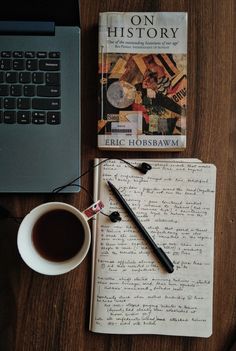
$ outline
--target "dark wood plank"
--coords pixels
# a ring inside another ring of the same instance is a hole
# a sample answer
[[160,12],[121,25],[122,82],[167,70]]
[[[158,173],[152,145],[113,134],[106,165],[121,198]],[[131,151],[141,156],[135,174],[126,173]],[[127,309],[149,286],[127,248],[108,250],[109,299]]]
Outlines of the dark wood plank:
[[[235,162],[236,140],[236,76],[234,70],[234,59],[236,51],[236,6],[234,0],[217,1],[213,0],[161,0],[105,1],[81,0],[82,44],[82,171],[86,170],[95,156],[110,157],[119,155],[112,152],[102,152],[96,149],[97,89],[97,36],[98,13],[102,11],[189,11],[188,62],[189,91],[188,96],[188,146],[186,152],[180,153],[120,152],[119,157],[197,157],[206,162],[214,163],[217,167],[216,225],[215,230],[214,307],[213,335],[209,339],[159,336],[100,335],[88,332],[89,313],[91,262],[91,252],[86,258],[79,268],[68,274],[58,277],[48,277],[40,275],[27,268],[20,258],[16,248],[17,223],[10,220],[0,222],[0,350],[59,351],[97,350],[112,351],[169,350],[182,351],[225,351],[232,345],[236,329],[236,304],[235,300],[236,282],[236,238],[235,234],[236,194],[236,175]],[[89,197],[82,191],[79,195],[0,195],[0,204],[6,206],[14,216],[23,216],[34,207],[46,201],[65,201],[81,209],[86,208],[89,204]],[[83,178],[81,184],[92,191],[92,173]]]

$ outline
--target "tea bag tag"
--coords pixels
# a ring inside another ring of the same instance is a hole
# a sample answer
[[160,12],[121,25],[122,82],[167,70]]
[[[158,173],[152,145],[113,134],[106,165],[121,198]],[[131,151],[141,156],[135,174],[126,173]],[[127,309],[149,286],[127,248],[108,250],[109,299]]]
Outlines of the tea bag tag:
[[89,219],[93,217],[98,213],[104,208],[104,205],[102,201],[100,200],[99,200],[93,204],[82,212],[87,219]]

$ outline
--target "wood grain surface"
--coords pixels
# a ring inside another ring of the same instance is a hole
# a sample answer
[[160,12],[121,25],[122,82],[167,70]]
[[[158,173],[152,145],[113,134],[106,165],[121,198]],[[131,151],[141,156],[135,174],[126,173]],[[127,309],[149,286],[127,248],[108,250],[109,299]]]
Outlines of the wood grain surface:
[[[209,339],[198,338],[139,335],[134,336],[94,334],[88,331],[90,290],[91,260],[91,251],[80,266],[70,273],[57,277],[49,277],[38,274],[29,269],[21,260],[16,247],[17,223],[10,219],[0,222],[0,351],[94,351],[222,351],[226,351],[231,348],[236,337],[236,177],[235,161],[236,141],[236,76],[234,62],[236,55],[236,23],[236,0],[143,0],[109,1],[81,0],[82,48],[82,172],[87,169],[94,157],[136,157],[140,158],[175,157],[195,157],[217,165],[217,184],[215,238],[213,334]],[[189,17],[188,40],[188,114],[187,149],[184,153],[100,152],[96,147],[97,97],[97,79],[98,13],[102,11],[188,11]],[[89,205],[89,198],[82,192],[78,195],[0,195],[0,204],[8,208],[14,216],[23,216],[35,206],[45,202],[57,200],[69,203],[83,210]],[[83,178],[82,185],[92,190],[92,173]]]

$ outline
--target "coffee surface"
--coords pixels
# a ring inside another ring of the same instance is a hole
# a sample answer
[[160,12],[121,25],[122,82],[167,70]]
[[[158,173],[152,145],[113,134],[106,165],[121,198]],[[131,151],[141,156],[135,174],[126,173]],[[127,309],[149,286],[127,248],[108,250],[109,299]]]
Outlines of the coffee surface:
[[78,218],[73,214],[65,210],[59,209],[50,211],[42,215],[35,224],[33,228],[32,238],[34,246],[40,255],[45,259],[58,262],[67,260],[71,258],[76,255],[81,248],[83,244],[84,240],[84,229],[82,224]]

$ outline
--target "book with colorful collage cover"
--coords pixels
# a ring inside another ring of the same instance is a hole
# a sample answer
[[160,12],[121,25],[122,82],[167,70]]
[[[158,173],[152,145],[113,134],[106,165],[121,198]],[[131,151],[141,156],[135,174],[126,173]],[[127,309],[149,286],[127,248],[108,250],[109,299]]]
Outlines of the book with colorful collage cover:
[[186,120],[187,98],[187,12],[156,12],[152,13],[130,12],[107,12],[100,13],[99,26],[99,103],[100,107],[98,125],[98,147],[102,149],[133,150],[148,150],[178,151],[186,149]]

